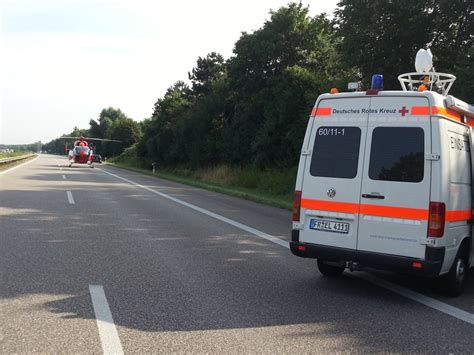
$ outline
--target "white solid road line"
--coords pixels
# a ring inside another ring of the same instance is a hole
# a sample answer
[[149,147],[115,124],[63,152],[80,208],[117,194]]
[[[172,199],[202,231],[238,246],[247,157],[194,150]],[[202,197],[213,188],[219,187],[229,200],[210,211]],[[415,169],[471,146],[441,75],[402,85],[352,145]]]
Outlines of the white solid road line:
[[0,172],[0,175],[2,175],[8,172],[10,172],[16,169],[25,165],[29,164],[37,159],[38,159],[39,156],[36,156],[36,157],[21,164],[15,166],[11,168]]
[[[360,273],[362,274],[353,276],[363,279],[383,288],[388,289],[400,295],[451,316],[466,322],[470,324],[474,324],[474,314],[462,310],[442,302],[381,279],[366,273]],[[234,226],[262,238],[289,249],[289,243],[276,237],[220,215],[197,206],[178,199],[135,182],[104,170],[98,168],[98,170],[130,184],[141,188],[160,196],[219,220]]]
[[187,207],[209,216],[216,219],[224,222],[243,230],[280,245],[287,248],[289,247],[287,242],[271,235],[235,221],[223,216],[194,205],[178,199],[171,196],[139,184],[127,179],[101,169],[96,169],[98,170],[122,180],[128,183],[136,186],[170,200]]
[[67,191],[67,195],[68,201],[70,204],[75,204],[75,202],[71,191]]
[[367,273],[359,273],[357,274],[349,274],[351,275],[369,282],[404,296],[410,299],[418,302],[464,321],[470,324],[474,325],[474,314],[468,312],[455,307],[405,288]]
[[91,296],[94,311],[102,347],[104,354],[123,354],[122,346],[113,319],[108,302],[102,285],[89,285],[89,289]]

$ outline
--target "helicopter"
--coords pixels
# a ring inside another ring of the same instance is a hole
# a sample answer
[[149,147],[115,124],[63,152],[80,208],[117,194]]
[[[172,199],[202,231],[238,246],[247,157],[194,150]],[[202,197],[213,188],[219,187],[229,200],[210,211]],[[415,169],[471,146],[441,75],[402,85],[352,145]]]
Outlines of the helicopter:
[[116,142],[120,143],[122,141],[108,139],[85,137],[82,136],[78,137],[66,137],[60,137],[60,139],[74,139],[73,149],[67,149],[67,143],[65,149],[68,153],[69,165],[67,166],[72,167],[72,163],[79,164],[87,164],[90,168],[94,168],[94,163],[101,163],[101,155],[94,153],[94,148],[93,144],[87,141],[97,141]]

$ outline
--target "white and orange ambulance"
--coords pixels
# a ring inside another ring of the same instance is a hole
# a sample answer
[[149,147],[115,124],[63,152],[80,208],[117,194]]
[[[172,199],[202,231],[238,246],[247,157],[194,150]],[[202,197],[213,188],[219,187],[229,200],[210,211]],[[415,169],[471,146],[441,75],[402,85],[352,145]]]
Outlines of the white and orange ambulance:
[[455,78],[449,74],[427,72],[399,75],[403,91],[381,91],[381,76],[374,76],[372,90],[330,94],[323,94],[318,98],[311,114],[304,139],[297,177],[290,248],[293,254],[301,257],[316,258],[320,272],[325,275],[337,276],[347,268],[356,269],[367,267],[443,278],[450,294],[460,295],[470,267],[474,267],[474,249],[472,223],[473,191],[472,187],[474,107],[447,94]]

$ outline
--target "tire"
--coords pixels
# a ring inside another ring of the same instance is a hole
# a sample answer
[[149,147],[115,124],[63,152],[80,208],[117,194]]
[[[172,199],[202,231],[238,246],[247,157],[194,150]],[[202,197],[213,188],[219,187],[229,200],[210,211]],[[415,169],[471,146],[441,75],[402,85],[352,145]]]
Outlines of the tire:
[[469,268],[466,261],[467,259],[463,249],[460,249],[457,255],[449,272],[444,278],[444,286],[446,291],[449,296],[456,297],[461,295],[467,280],[468,276]]
[[317,263],[319,271],[325,276],[332,277],[336,277],[340,276],[345,269],[345,267],[341,267],[328,264],[323,261],[317,260]]

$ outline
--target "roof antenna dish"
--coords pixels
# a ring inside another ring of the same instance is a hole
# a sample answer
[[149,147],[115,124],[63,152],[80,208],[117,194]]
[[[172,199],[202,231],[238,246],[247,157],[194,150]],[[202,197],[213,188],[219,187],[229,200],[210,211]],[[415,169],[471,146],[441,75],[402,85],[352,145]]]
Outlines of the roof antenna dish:
[[430,49],[426,50],[425,49],[421,49],[417,52],[415,60],[415,67],[417,72],[427,73],[428,72],[433,68],[433,56]]
[[397,77],[402,87],[403,91],[422,91],[427,90],[437,92],[445,96],[447,95],[456,78],[454,75],[445,73],[436,73],[433,67],[433,56],[430,50],[420,49],[417,53],[415,59],[415,64],[416,72],[402,74]]

